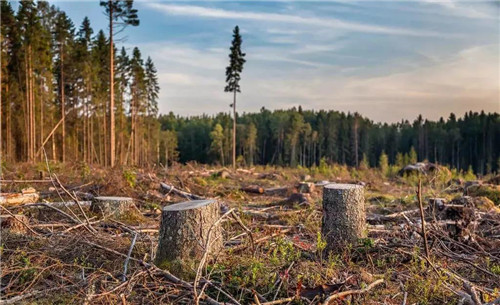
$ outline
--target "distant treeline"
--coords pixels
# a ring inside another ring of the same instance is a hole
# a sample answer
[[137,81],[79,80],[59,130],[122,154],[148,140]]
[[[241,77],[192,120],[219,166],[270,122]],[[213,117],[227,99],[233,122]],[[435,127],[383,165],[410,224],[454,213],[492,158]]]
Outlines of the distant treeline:
[[[267,164],[287,166],[309,166],[319,165],[320,160],[352,166],[359,166],[363,159],[371,166],[377,166],[382,153],[387,154],[390,164],[398,164],[411,160],[410,155],[415,153],[419,161],[427,160],[466,171],[470,165],[476,173],[483,174],[499,170],[500,162],[500,120],[499,113],[469,112],[459,119],[452,113],[446,120],[442,118],[437,121],[424,120],[420,115],[414,122],[404,121],[393,124],[376,123],[355,113],[346,114],[341,112],[320,110],[316,111],[299,109],[269,111],[263,107],[259,113],[246,113],[237,117],[237,153],[242,164]],[[184,162],[193,160],[204,163],[230,164],[231,138],[231,117],[223,113],[213,116],[180,117],[171,113],[167,115],[160,115],[159,120],[166,140],[162,146],[162,155],[166,152],[169,160],[177,160]],[[165,164],[165,155],[160,161]]]

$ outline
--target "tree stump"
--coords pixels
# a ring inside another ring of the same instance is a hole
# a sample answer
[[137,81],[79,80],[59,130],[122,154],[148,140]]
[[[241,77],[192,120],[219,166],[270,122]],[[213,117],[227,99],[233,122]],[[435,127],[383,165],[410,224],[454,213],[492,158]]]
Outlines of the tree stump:
[[299,193],[310,193],[314,192],[315,188],[315,187],[314,183],[308,182],[300,182],[297,188]]
[[94,197],[92,201],[91,207],[91,211],[105,216],[121,217],[129,213],[134,204],[133,199],[128,197],[115,197],[102,196],[98,197]]
[[219,203],[213,200],[195,200],[171,205],[163,208],[159,236],[159,241],[156,254],[155,263],[162,268],[168,267],[172,272],[177,273],[185,272],[186,267],[193,268],[196,264],[203,256],[206,250],[211,254],[216,254],[222,249],[223,245],[222,230],[220,224],[216,225],[217,220],[220,218],[220,210]]
[[323,209],[322,234],[327,244],[325,249],[327,252],[341,249],[348,244],[353,244],[357,243],[358,239],[362,238],[366,236],[366,221],[364,197],[364,190],[363,186],[351,184],[329,184],[324,187],[323,192]]

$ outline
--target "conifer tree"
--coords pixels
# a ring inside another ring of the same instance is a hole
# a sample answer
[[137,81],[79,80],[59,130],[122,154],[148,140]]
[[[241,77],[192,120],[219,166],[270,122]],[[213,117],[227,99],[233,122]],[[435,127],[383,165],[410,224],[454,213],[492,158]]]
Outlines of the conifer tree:
[[[139,22],[137,11],[138,10],[133,8],[133,0],[110,0],[108,1],[101,1],[99,4],[105,8],[105,13],[108,18],[109,22],[110,64],[110,102],[109,106],[110,120],[110,164],[113,168],[115,164],[115,128],[114,85],[114,45],[113,43],[114,35],[122,31],[127,25],[138,26]],[[117,31],[114,32],[115,27],[117,27]]]
[[59,87],[59,99],[62,124],[61,125],[62,130],[61,135],[62,148],[61,157],[62,162],[66,161],[66,96],[67,92],[65,91],[67,85],[65,77],[67,68],[65,64],[68,57],[71,51],[74,33],[73,23],[65,13],[61,11],[57,14],[54,32],[54,38],[56,43],[58,56],[57,71],[57,75]]
[[246,54],[241,51],[242,38],[239,32],[239,27],[235,26],[233,33],[233,38],[229,56],[230,60],[230,64],[226,69],[226,83],[225,92],[233,92],[233,103],[230,105],[233,109],[233,118],[232,151],[232,163],[234,169],[236,166],[236,93],[241,92],[239,82],[241,78],[240,74],[243,70],[243,66],[246,61],[244,58]]

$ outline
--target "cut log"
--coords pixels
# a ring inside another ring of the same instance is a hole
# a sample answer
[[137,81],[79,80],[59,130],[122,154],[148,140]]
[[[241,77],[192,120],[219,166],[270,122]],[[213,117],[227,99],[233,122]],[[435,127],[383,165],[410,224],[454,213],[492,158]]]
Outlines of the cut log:
[[133,199],[128,197],[112,197],[102,196],[100,197],[95,197],[92,202],[91,207],[91,211],[105,216],[120,217],[125,215],[130,212],[134,205]]
[[274,187],[272,188],[268,188],[264,190],[264,194],[270,196],[286,196],[289,190],[289,188],[287,187]]
[[364,195],[364,190],[363,186],[350,184],[331,184],[325,186],[323,190],[323,211],[322,234],[327,244],[325,249],[327,252],[332,251],[338,251],[348,244],[353,244],[357,243],[359,239],[366,236],[366,221]]
[[314,183],[308,182],[300,182],[297,188],[299,193],[310,193],[314,192],[315,187]]
[[37,193],[35,189],[30,187],[30,188],[23,189],[21,193],[0,193],[0,205],[7,206],[12,206],[24,204],[28,203],[32,203],[36,202],[39,198],[39,194]]
[[[205,251],[209,251],[210,255],[216,254],[222,249],[223,245],[222,230],[220,225],[215,225],[220,216],[220,210],[219,203],[213,200],[194,200],[163,207],[160,227],[159,240],[155,259],[156,265],[165,268],[182,269],[173,272],[184,272],[185,266],[193,267],[193,264],[200,260],[203,256]],[[208,244],[208,250],[203,246]],[[208,237],[210,239],[207,244]]]
[[249,193],[262,194],[264,193],[264,189],[262,187],[256,186],[246,186],[248,187],[244,187],[240,188],[241,191]]

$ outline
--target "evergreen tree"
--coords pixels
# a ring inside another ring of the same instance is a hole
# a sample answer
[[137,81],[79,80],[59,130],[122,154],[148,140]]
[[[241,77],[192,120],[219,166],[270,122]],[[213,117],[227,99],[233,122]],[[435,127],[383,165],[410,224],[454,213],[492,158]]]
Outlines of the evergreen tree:
[[61,141],[62,145],[61,158],[62,162],[66,162],[66,144],[67,140],[66,135],[66,106],[67,100],[66,98],[68,93],[66,89],[70,84],[70,82],[66,82],[66,71],[69,70],[66,61],[71,51],[74,35],[74,27],[72,22],[64,12],[59,12],[57,16],[54,31],[54,39],[56,43],[58,59],[56,66],[56,70],[59,87],[59,92],[58,92],[60,107],[60,115],[62,122]]
[[[138,10],[133,8],[133,0],[110,0],[108,1],[101,1],[99,4],[105,8],[105,13],[109,21],[110,67],[109,72],[110,70],[110,102],[109,106],[110,120],[110,164],[113,168],[115,164],[115,122],[114,91],[114,45],[113,43],[114,35],[122,31],[127,25],[138,26],[139,22],[137,11]],[[114,31],[115,27],[118,27],[116,32]]]
[[226,83],[225,92],[233,92],[233,103],[230,105],[233,109],[233,124],[232,157],[232,163],[234,169],[236,166],[236,93],[241,92],[239,82],[241,78],[240,74],[243,70],[243,66],[246,61],[244,58],[246,54],[241,51],[242,38],[239,32],[239,27],[235,26],[233,33],[233,38],[229,56],[230,60],[230,64],[226,69]]
[[210,133],[210,137],[212,141],[211,145],[211,149],[212,151],[215,155],[219,154],[219,160],[221,163],[223,167],[224,165],[224,158],[223,147],[224,135],[222,126],[220,124],[216,124],[213,129]]
[[378,165],[380,171],[384,176],[388,174],[389,164],[387,155],[383,150],[379,158]]

